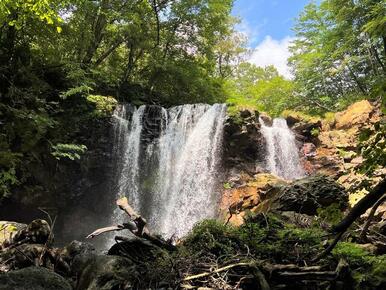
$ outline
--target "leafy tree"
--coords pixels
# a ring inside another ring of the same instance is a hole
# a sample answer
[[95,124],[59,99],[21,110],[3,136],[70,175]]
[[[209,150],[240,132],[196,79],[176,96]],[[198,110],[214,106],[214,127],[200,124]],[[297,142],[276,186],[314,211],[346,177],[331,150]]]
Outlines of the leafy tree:
[[386,22],[386,4],[384,0],[361,0],[357,1],[341,0],[325,0],[318,5],[314,2],[306,6],[300,16],[294,29],[297,37],[291,48],[292,56],[289,61],[293,68],[296,82],[299,89],[299,100],[305,104],[304,108],[316,112],[321,112],[329,110],[337,110],[360,98],[367,97],[376,97],[385,93],[385,82],[386,44],[385,40]]
[[227,85],[226,89],[228,96],[227,102],[232,105],[243,108],[249,108],[267,112],[273,115],[279,115],[282,111],[291,106],[294,96],[294,85],[292,81],[280,76],[276,68],[272,66],[268,66],[264,68],[255,66],[254,64],[244,62],[239,64],[236,68],[231,79],[227,81]]

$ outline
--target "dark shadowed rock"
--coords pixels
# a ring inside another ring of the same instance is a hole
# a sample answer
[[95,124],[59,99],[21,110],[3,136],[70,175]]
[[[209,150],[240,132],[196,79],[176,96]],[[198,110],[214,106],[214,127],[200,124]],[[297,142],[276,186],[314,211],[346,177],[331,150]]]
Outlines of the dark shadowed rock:
[[238,170],[245,171],[251,174],[255,174],[256,161],[262,161],[264,158],[264,141],[261,135],[259,120],[258,122],[259,113],[247,111],[241,111],[238,115],[229,117],[226,122],[224,128],[224,164],[227,169],[237,168]]
[[9,272],[4,274],[0,274],[0,290],[71,290],[72,288],[68,281],[59,275],[45,268],[39,267],[29,267],[23,269]]
[[294,211],[299,213],[303,213],[311,215],[315,215],[317,212],[317,208],[326,207],[334,203],[340,204],[342,208],[346,208],[348,204],[348,196],[343,187],[331,179],[324,176],[316,176],[308,177],[301,179],[295,181],[289,185],[285,186],[281,191],[277,200],[277,209],[284,211]]
[[74,275],[78,277],[77,284],[74,289],[81,290],[100,290],[123,289],[131,289],[140,275],[135,264],[129,259],[123,257],[108,255],[109,256],[101,255],[80,255],[75,260],[72,269]]
[[269,210],[290,211],[310,215],[317,215],[317,209],[326,207],[332,204],[339,204],[342,209],[346,208],[348,205],[348,195],[344,190],[344,188],[333,180],[327,177],[319,175],[317,175],[293,181],[290,185],[280,186],[279,190],[272,190],[273,194],[268,194],[262,202],[256,212],[263,212]]

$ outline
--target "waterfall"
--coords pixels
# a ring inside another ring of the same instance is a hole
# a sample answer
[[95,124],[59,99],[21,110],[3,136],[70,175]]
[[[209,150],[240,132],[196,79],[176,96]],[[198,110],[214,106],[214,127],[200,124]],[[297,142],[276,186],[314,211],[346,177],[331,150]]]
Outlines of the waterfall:
[[[118,106],[115,112],[114,143],[116,178],[116,196],[127,196],[131,205],[147,219],[150,229],[167,237],[174,235],[180,237],[187,233],[197,221],[215,216],[217,210],[218,196],[216,188],[218,178],[222,144],[223,126],[226,113],[226,106],[221,104],[209,105],[198,104],[178,106],[169,109],[142,106],[137,109],[133,108],[130,115],[128,105]],[[113,216],[117,222],[122,216],[116,211]]]
[[305,173],[300,163],[298,148],[295,141],[295,137],[292,131],[288,128],[286,120],[282,118],[276,118],[273,120],[272,127],[267,125],[262,118],[259,119],[261,126],[261,131],[266,143],[266,166],[269,171],[274,174],[285,179],[290,180],[303,177]]

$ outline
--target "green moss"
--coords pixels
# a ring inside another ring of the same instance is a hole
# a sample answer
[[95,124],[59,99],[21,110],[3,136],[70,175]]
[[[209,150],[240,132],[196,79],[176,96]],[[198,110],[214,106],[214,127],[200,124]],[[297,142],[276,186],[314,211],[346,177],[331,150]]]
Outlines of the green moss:
[[348,261],[349,265],[353,267],[362,267],[369,266],[372,264],[373,260],[373,255],[358,245],[354,243],[346,242],[341,242],[336,246],[332,252],[333,257],[334,257],[338,260],[342,258]]
[[214,220],[206,220],[197,224],[186,238],[183,244],[186,250],[189,254],[196,255],[204,255],[211,254],[217,256],[217,257],[226,255],[230,255],[236,252],[240,247],[241,242],[238,236],[236,228],[228,225],[224,225],[218,221]]
[[337,203],[335,203],[328,206],[329,207],[322,208],[318,208],[317,211],[318,217],[325,221],[326,222],[332,224],[336,224],[340,221],[341,221],[343,217],[343,213],[340,208],[340,205]]
[[315,123],[321,120],[320,117],[316,116],[312,116],[300,111],[286,110],[284,110],[281,115],[285,118],[291,116],[302,121],[308,122]]

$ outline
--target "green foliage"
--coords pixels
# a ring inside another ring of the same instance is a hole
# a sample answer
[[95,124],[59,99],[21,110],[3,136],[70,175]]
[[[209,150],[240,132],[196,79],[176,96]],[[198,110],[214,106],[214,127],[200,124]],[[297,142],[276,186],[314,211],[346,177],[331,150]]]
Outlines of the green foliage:
[[236,255],[242,255],[249,251],[255,257],[259,259],[271,259],[275,261],[284,261],[297,262],[297,259],[311,258],[314,255],[321,249],[321,242],[323,231],[317,228],[301,229],[289,224],[286,224],[277,216],[270,214],[266,216],[250,214],[246,218],[245,223],[239,227],[226,226],[217,221],[211,220],[204,221],[196,225],[183,242],[183,251],[188,255],[198,255],[204,257],[208,255],[212,255],[224,258]]
[[314,138],[315,137],[319,136],[320,132],[319,128],[315,128],[311,129],[311,134]]
[[341,242],[336,246],[332,252],[333,256],[337,258],[338,259],[342,258],[348,261],[351,266],[354,267],[366,267],[370,265],[371,265],[373,256],[367,251],[363,249],[363,248],[356,244],[347,242]]
[[72,96],[76,96],[87,95],[92,89],[90,86],[86,85],[82,85],[75,87],[71,88],[66,91],[60,94],[61,98],[65,99]]
[[117,104],[117,102],[115,98],[109,96],[93,95],[87,95],[87,100],[95,105],[95,114],[99,117],[106,117],[111,116]]
[[358,170],[364,173],[370,175],[378,168],[386,167],[386,123],[382,122],[377,122],[374,126],[373,130],[370,129],[361,133],[359,147],[361,151],[361,155],[364,159],[364,161]]
[[[28,22],[36,21],[40,21],[44,22],[49,25],[57,25],[63,21],[55,9],[60,2],[58,1],[36,0],[2,0],[0,4],[0,19],[3,19],[7,21],[8,25],[13,26],[18,30],[22,29],[24,25]],[[56,27],[57,31],[61,32],[61,27]]]
[[71,144],[62,144],[60,143],[53,146],[52,145],[52,150],[54,150],[50,153],[58,160],[65,158],[67,158],[71,160],[78,160],[80,159],[82,154],[86,153],[87,148],[85,145]]
[[227,102],[234,110],[247,109],[264,111],[276,116],[280,114],[285,109],[291,106],[294,91],[294,87],[292,81],[286,79],[278,74],[277,70],[272,65],[265,68],[261,68],[249,63],[240,63],[235,69],[234,74],[231,79],[227,80],[225,87],[225,92],[227,96]]
[[305,110],[318,113],[341,110],[351,103],[364,97],[377,97],[385,94],[385,66],[386,58],[384,54],[384,34],[379,31],[385,27],[386,4],[384,0],[380,1],[368,0],[351,1],[347,0],[323,0],[319,5],[312,1],[298,17],[295,29],[297,37],[290,49],[292,53],[290,63],[295,73],[295,80],[298,90],[298,104]]
[[231,189],[232,187],[230,183],[227,182],[223,184],[223,188],[226,189]]
[[214,255],[217,257],[224,256],[228,256],[236,253],[241,246],[241,242],[238,237],[237,233],[237,229],[231,226],[224,225],[220,222],[215,220],[205,220],[205,221],[198,223],[184,241],[184,248],[189,254],[196,255],[205,256],[209,254]]
[[0,199],[3,197],[8,197],[11,193],[11,187],[19,184],[19,181],[16,175],[16,172],[15,167],[12,167],[7,170],[2,169],[0,172]]

